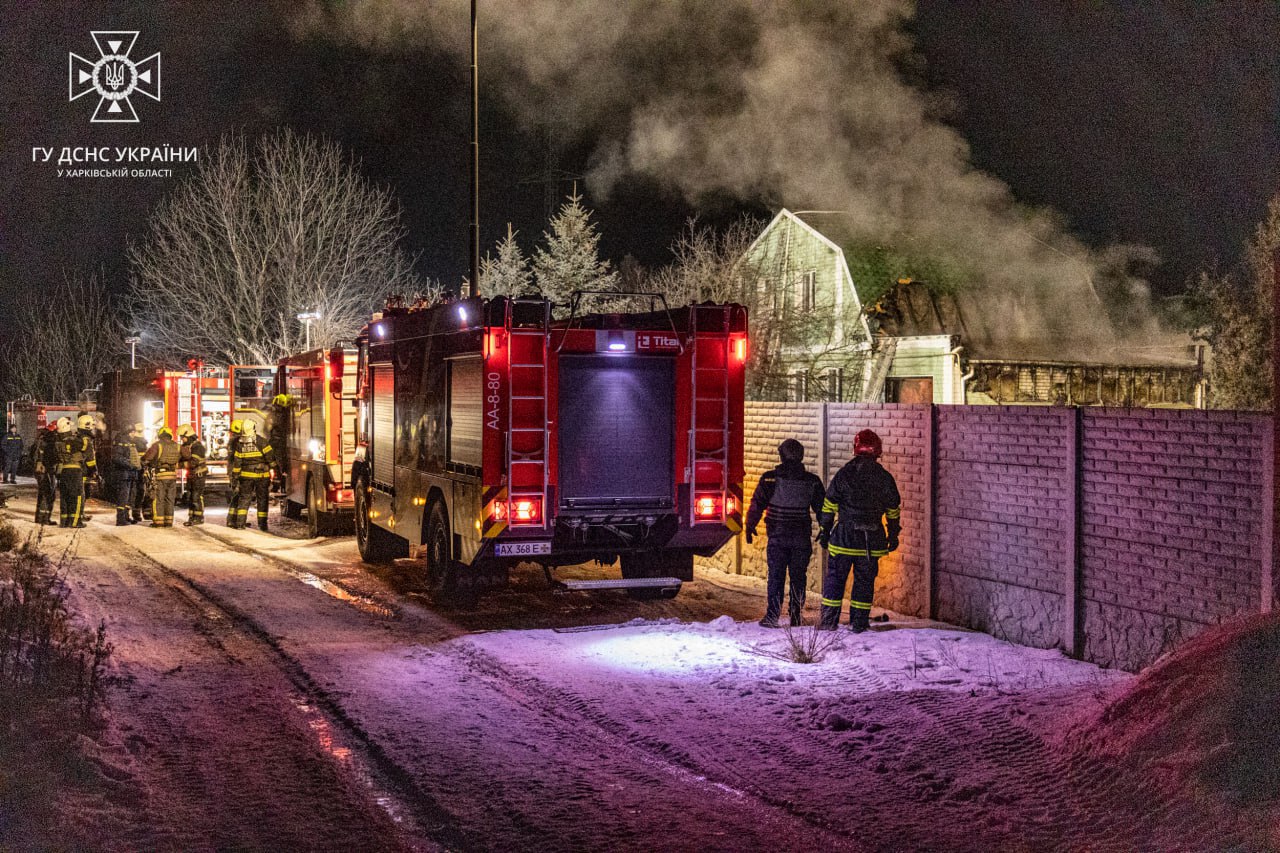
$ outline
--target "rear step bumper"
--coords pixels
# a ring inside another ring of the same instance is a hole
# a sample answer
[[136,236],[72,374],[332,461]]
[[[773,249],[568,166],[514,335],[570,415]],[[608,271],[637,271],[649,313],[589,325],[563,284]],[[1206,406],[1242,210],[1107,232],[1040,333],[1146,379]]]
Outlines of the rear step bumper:
[[652,578],[618,579],[579,580],[553,581],[557,589],[568,591],[586,591],[624,589],[649,588],[670,589],[679,590],[683,582],[679,578],[669,577],[656,577]]

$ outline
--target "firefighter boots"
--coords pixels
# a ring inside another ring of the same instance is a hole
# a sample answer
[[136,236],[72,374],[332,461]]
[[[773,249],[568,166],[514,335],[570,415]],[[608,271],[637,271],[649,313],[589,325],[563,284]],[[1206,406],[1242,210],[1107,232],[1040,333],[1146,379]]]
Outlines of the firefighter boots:
[[257,519],[259,531],[268,532],[268,518],[265,516],[260,516]]
[[764,616],[758,623],[761,627],[775,629],[780,627],[779,623],[776,617],[769,615]]
[[127,526],[131,524],[128,508],[117,508],[116,523],[117,526]]

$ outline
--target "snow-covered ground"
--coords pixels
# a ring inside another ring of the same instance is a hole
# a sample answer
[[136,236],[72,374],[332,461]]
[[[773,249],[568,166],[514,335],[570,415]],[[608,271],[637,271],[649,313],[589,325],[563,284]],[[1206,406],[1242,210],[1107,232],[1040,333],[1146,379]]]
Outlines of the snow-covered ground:
[[[211,525],[196,530],[108,526],[114,515],[99,507],[90,527],[75,538],[80,558],[70,578],[87,619],[106,619],[123,683],[112,702],[112,727],[94,748],[128,796],[68,798],[68,833],[110,839],[105,847],[287,847],[317,849],[614,849],[785,850],[1214,849],[1211,831],[1176,799],[1103,761],[1082,758],[1067,731],[1133,685],[1133,676],[946,626],[892,615],[864,635],[819,635],[832,643],[818,663],[792,663],[787,632],[758,627],[764,589],[757,579],[702,573],[674,602],[636,603],[618,593],[553,595],[537,571],[516,572],[512,586],[468,613],[437,609],[423,598],[412,562],[373,571],[359,563],[351,539],[305,540],[296,527],[272,517],[274,536]],[[25,530],[33,509],[26,489],[8,511]],[[46,548],[65,547],[70,531],[48,530]]]

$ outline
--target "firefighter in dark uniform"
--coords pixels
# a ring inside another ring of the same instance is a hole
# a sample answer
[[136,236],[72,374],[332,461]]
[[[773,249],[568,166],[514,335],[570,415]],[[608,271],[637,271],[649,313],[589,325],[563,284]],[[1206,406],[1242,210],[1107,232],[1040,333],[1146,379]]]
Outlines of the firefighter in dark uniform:
[[180,462],[180,447],[173,439],[172,431],[167,427],[162,427],[157,434],[157,440],[147,450],[143,457],[143,464],[153,470],[152,483],[152,520],[151,527],[172,527],[177,484],[176,479],[176,472]]
[[10,424],[7,433],[4,437],[3,442],[4,475],[3,482],[16,484],[19,467],[24,451],[24,442],[18,431],[16,424]]
[[789,613],[791,626],[801,624],[807,586],[807,569],[812,553],[812,517],[817,517],[823,508],[824,490],[820,477],[806,470],[803,461],[805,447],[796,439],[786,439],[778,448],[781,464],[761,476],[752,498],[745,525],[746,540],[749,545],[756,534],[757,526],[763,515],[768,539],[766,552],[768,567],[766,616],[758,623],[765,628],[777,628],[783,599],[784,583],[789,575],[790,583]]
[[231,421],[229,428],[229,434],[227,444],[227,472],[229,489],[227,522],[228,526],[233,526],[233,521],[235,517],[235,508],[237,504],[239,487],[238,480],[231,464],[243,432],[243,420],[236,419]]
[[229,514],[229,526],[239,529],[246,527],[248,506],[255,503],[257,523],[260,530],[268,531],[268,514],[271,471],[275,458],[273,449],[268,440],[258,435],[255,423],[246,419],[242,425],[242,432],[230,460],[229,468],[237,482],[236,501]]
[[186,470],[189,502],[188,517],[183,526],[196,526],[204,523],[204,491],[208,472],[206,447],[196,434],[194,428],[189,424],[183,424],[178,429],[178,436],[182,443],[180,456],[182,465]]
[[82,515],[84,504],[85,463],[93,443],[77,432],[69,417],[62,417],[57,422],[58,435],[54,445],[55,472],[60,499],[60,527],[81,528],[86,526]]
[[51,523],[51,516],[53,508],[57,483],[56,468],[57,463],[55,447],[58,437],[56,420],[42,430],[37,440],[35,463],[35,473],[37,484],[37,501],[35,522],[42,525]]
[[[287,448],[288,433],[290,422],[292,400],[289,395],[281,393],[274,396],[266,418],[266,434],[269,444],[274,448]],[[283,454],[273,463],[273,480],[278,491],[287,491],[287,485],[285,481],[285,471],[282,466]]]
[[838,471],[828,487],[820,518],[819,540],[830,554],[824,579],[820,630],[836,630],[841,616],[844,586],[852,567],[854,577],[850,598],[850,630],[859,634],[868,628],[879,558],[897,549],[900,535],[900,496],[894,478],[877,461],[882,452],[881,439],[868,428],[857,433],[854,440],[854,458]]
[[[131,520],[135,523],[141,522],[144,517],[144,508],[149,509],[149,487],[147,481],[148,470],[142,469],[135,481],[132,505]],[[133,425],[131,434],[140,459],[145,453],[148,447],[145,437],[145,428],[143,422],[138,422]]]
[[126,526],[140,521],[140,515],[131,519],[131,512],[135,510],[135,496],[141,476],[142,454],[136,445],[136,425],[124,430],[118,431],[112,446],[112,460],[115,490],[116,520],[117,526]]
[[[76,423],[78,436],[82,439],[87,449],[84,453],[85,457],[82,470],[83,482],[82,493],[85,501],[91,495],[91,486],[94,482],[99,480],[96,462],[96,445],[95,420],[92,415],[83,413],[78,416]],[[82,510],[83,520],[90,520],[92,516]]]

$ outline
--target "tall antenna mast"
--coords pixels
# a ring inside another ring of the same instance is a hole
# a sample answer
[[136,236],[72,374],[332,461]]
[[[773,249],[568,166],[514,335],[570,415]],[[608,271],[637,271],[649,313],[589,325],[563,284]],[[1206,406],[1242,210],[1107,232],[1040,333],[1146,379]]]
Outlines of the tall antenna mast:
[[478,118],[478,53],[477,0],[471,0],[471,107],[472,129],[471,154],[471,189],[472,201],[469,298],[479,296],[480,240],[479,231],[480,227],[479,176],[480,164]]

